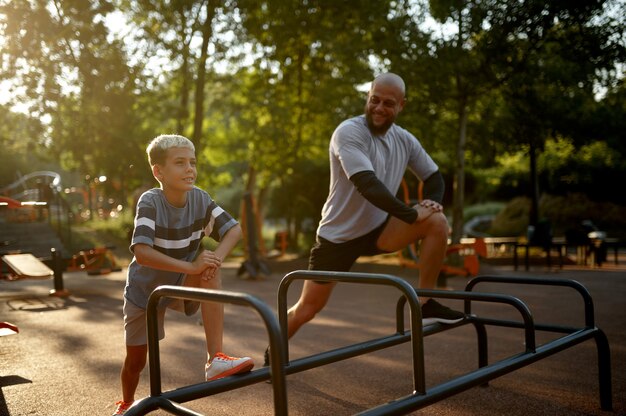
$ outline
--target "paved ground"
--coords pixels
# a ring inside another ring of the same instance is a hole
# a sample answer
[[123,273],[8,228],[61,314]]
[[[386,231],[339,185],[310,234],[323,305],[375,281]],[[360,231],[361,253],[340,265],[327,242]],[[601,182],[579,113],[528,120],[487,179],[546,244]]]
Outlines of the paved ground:
[[[120,396],[118,376],[124,352],[121,322],[122,292],[125,275],[121,272],[102,276],[89,276],[83,273],[66,273],[65,285],[72,295],[62,299],[46,296],[52,281],[0,282],[0,320],[12,322],[20,327],[20,334],[0,338],[0,416],[54,415],[109,415]],[[588,288],[595,301],[596,323],[608,335],[612,356],[614,412],[602,412],[599,407],[595,342],[589,341],[491,382],[489,388],[474,388],[414,413],[423,415],[626,415],[626,263],[622,257],[620,267],[608,265],[601,270],[568,266],[560,271],[537,266],[529,272],[515,271],[509,266],[484,266],[482,273],[517,276],[544,276],[576,279]],[[412,393],[409,344],[403,345],[287,377],[289,415],[350,415]],[[338,287],[324,312],[297,335],[290,344],[292,358],[299,357],[393,333],[396,291],[369,286],[345,284]],[[166,339],[160,344],[164,389],[170,389],[200,382],[203,376],[204,344],[202,330],[195,318],[185,318],[173,313],[167,316]],[[427,386],[433,386],[475,369],[477,352],[474,329],[467,326],[425,338]],[[188,403],[193,410],[212,415],[273,415],[271,385],[261,383]],[[246,307],[226,306],[225,350],[232,355],[251,355],[260,366],[267,337],[258,316]],[[513,287],[505,291],[527,301],[537,322],[545,321],[580,324],[582,315],[581,301],[570,293],[546,288]],[[252,293],[275,309],[277,284],[286,271],[305,268],[302,261],[273,264],[273,274],[265,280],[253,281],[236,278],[237,263],[232,264],[224,270],[224,289]],[[492,361],[523,351],[522,331],[489,327],[490,357]],[[356,266],[359,271],[396,274],[415,284],[414,272],[392,265],[367,262]],[[147,369],[142,379],[138,397],[149,395]],[[462,289],[467,280],[453,277],[447,284],[454,289]],[[509,311],[485,307],[482,311],[505,317]],[[290,290],[290,304],[297,298],[300,286],[296,282]],[[486,286],[483,290],[504,291],[499,287]],[[541,334],[539,342],[546,342],[550,337]],[[449,306],[461,307],[449,300]]]

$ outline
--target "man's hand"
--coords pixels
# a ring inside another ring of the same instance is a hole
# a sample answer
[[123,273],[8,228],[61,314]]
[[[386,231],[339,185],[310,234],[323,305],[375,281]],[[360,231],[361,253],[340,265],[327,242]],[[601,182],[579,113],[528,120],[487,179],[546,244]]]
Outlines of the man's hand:
[[416,222],[420,222],[426,220],[431,214],[439,212],[443,212],[443,208],[441,204],[437,203],[436,201],[428,200],[424,200],[413,207],[417,210],[418,217]]
[[435,201],[430,200],[426,199],[428,200],[423,200],[419,205],[424,206],[422,207],[433,209],[435,213],[436,212],[442,212],[443,210],[443,206],[437,202]]

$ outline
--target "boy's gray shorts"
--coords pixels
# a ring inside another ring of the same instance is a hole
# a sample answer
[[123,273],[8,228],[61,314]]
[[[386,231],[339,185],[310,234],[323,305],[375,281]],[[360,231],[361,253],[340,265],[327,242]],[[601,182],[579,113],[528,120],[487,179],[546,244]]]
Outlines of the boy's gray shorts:
[[[123,308],[124,318],[124,325],[125,341],[126,345],[131,346],[147,345],[147,331],[146,310],[135,305],[124,297],[124,304]],[[178,299],[174,299],[165,307],[157,307],[158,339],[161,340],[165,337],[164,326],[164,318],[166,309],[172,309],[178,312],[184,313],[188,316],[192,315],[198,310],[199,302],[185,301]]]

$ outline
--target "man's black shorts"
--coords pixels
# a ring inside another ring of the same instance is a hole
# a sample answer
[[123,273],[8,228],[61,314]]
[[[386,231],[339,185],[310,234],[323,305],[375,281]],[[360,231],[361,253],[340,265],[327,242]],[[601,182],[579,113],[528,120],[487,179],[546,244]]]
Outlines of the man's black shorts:
[[334,243],[327,240],[322,237],[318,236],[316,242],[312,248],[309,259],[309,270],[332,271],[349,271],[352,266],[360,256],[370,256],[383,253],[385,252],[377,248],[376,243],[387,222],[387,221],[367,234],[349,241],[341,243]]

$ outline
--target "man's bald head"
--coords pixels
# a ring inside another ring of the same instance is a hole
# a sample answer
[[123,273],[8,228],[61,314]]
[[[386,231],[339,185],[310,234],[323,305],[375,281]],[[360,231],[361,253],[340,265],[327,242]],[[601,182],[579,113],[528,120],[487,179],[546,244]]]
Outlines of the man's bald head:
[[372,81],[371,90],[377,85],[383,86],[390,87],[397,89],[400,95],[399,99],[403,99],[405,95],[405,84],[402,78],[396,74],[392,73],[383,73],[378,76]]
[[369,129],[373,134],[381,136],[385,134],[395,121],[399,113],[403,110],[405,103],[405,84],[401,77],[392,73],[386,73],[378,76],[372,81],[365,107],[365,115]]

